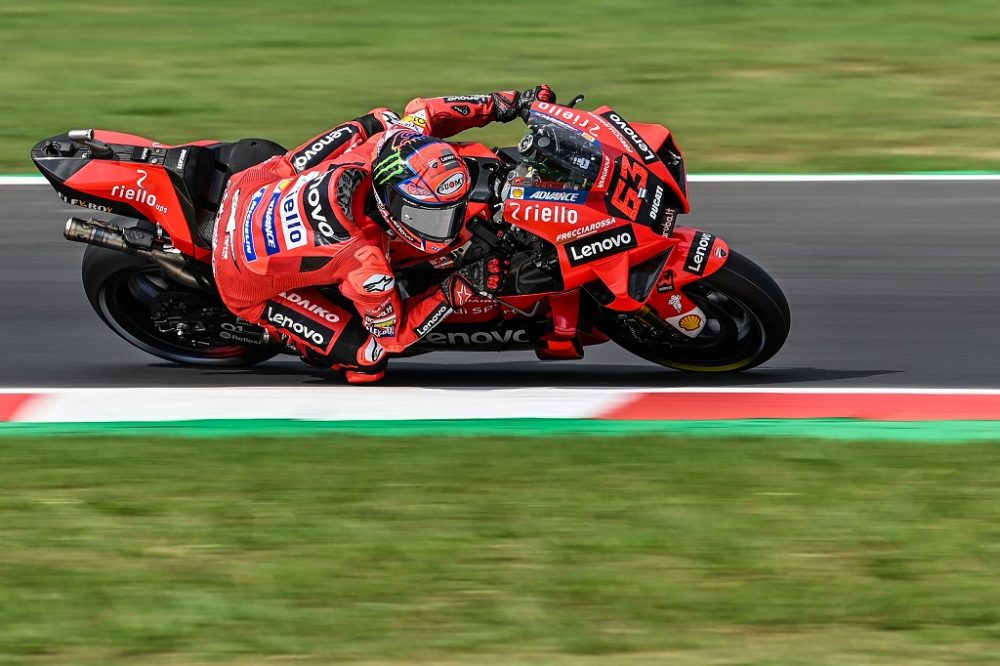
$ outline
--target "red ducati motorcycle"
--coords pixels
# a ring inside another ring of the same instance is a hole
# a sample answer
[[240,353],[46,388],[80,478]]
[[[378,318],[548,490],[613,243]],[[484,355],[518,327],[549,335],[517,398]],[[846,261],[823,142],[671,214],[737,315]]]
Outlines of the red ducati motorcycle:
[[[408,293],[419,293],[468,261],[490,254],[510,258],[511,271],[497,300],[476,300],[450,315],[407,352],[411,355],[438,350],[534,350],[540,359],[580,359],[585,347],[610,341],[653,363],[686,371],[713,372],[746,370],[769,359],[781,348],[789,332],[790,314],[784,294],[767,273],[711,232],[677,225],[677,215],[689,212],[684,159],[669,130],[661,125],[628,122],[608,106],[586,111],[574,107],[581,97],[566,106],[536,101],[528,117],[529,132],[516,147],[491,149],[480,143],[456,144],[468,164],[474,185],[463,233],[453,246],[436,255],[422,254],[401,241],[392,241],[390,253],[398,284]],[[227,312],[216,292],[210,263],[214,220],[229,176],[287,150],[268,140],[250,139],[227,143],[206,140],[172,147],[133,135],[110,131],[76,130],[41,141],[32,149],[32,160],[64,201],[105,215],[99,218],[67,220],[65,238],[89,244],[83,258],[83,283],[90,302],[105,324],[134,346],[172,362],[200,365],[250,365],[289,350],[258,327]],[[335,286],[325,289],[332,298],[340,298]]]

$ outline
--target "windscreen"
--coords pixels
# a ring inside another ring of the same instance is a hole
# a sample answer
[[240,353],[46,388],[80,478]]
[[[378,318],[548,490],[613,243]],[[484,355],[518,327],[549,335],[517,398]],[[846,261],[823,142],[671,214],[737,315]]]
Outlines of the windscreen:
[[602,162],[602,154],[597,138],[577,129],[571,128],[555,120],[533,111],[529,119],[530,134],[526,135],[518,147],[524,162],[532,166],[546,177],[580,188],[588,188],[597,180]]

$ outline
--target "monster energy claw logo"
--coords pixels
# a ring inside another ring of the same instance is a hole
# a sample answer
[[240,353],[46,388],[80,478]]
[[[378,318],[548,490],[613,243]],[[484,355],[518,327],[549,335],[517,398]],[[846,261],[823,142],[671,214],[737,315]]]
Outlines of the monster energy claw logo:
[[384,184],[393,178],[405,174],[408,170],[408,166],[406,162],[402,157],[401,153],[397,150],[387,156],[376,164],[373,173],[373,178],[377,184]]

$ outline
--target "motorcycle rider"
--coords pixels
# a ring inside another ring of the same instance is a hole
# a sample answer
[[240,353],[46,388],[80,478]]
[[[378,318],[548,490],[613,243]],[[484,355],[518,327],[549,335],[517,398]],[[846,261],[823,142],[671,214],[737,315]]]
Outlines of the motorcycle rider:
[[[508,122],[519,116],[525,118],[533,101],[555,102],[555,95],[546,84],[528,90],[411,100],[401,118],[387,108],[378,108],[305,142],[302,146],[235,175],[229,180],[216,220],[213,248],[213,267],[221,299],[234,314],[263,327],[274,337],[288,341],[308,364],[342,370],[350,383],[377,382],[384,374],[388,354],[398,353],[415,343],[476,294],[490,298],[499,291],[506,273],[505,261],[488,256],[464,267],[427,292],[404,298],[396,284],[387,254],[391,235],[430,255],[450,247],[463,227],[465,206],[473,186],[465,162],[443,138],[495,121]],[[335,285],[346,301],[328,297],[319,287]]]

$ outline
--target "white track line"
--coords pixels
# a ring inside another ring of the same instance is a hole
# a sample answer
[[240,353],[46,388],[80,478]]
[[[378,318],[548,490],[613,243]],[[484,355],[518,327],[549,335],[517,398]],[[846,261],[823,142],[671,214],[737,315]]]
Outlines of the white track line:
[[13,418],[18,422],[133,422],[234,419],[298,419],[322,421],[355,420],[387,421],[391,420],[522,418],[594,418],[630,404],[642,395],[738,394],[801,395],[869,395],[896,394],[954,396],[1000,395],[998,389],[921,389],[717,388],[700,387],[655,389],[637,388],[593,388],[451,389],[404,387],[297,386],[293,387],[258,387],[136,388],[0,389],[0,394],[22,393],[32,396],[18,406]]
[[[813,183],[836,182],[913,182],[936,181],[1000,181],[1000,173],[994,174],[769,174],[692,174],[688,176],[689,182],[725,183]],[[20,176],[0,176],[0,186],[44,185],[49,182],[40,176]]]
[[159,387],[69,387],[63,388],[41,387],[0,387],[0,394],[36,394],[123,391],[132,392],[181,391],[186,394],[201,393],[208,395],[224,392],[242,393],[267,391],[294,392],[305,394],[330,391],[363,392],[397,392],[401,394],[416,391],[428,391],[481,393],[485,391],[560,392],[572,393],[595,392],[660,393],[726,393],[743,394],[747,393],[820,394],[872,394],[987,395],[1000,394],[1000,389],[972,388],[927,388],[905,387],[894,388],[842,387],[830,388],[808,387],[708,387],[704,386],[682,387],[629,387],[609,388],[604,386],[567,388],[557,387],[537,387],[514,389],[506,389],[485,387],[481,389],[461,389],[410,387],[381,387],[374,385],[363,387],[337,386],[314,387],[268,386],[214,387],[181,386]]

